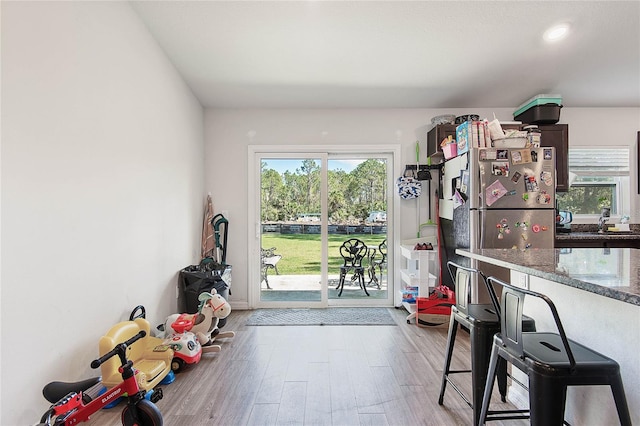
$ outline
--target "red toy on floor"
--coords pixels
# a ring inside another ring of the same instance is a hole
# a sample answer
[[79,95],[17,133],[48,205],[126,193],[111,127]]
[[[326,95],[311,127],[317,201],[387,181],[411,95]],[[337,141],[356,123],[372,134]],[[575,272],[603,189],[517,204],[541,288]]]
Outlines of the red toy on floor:
[[440,285],[431,293],[429,297],[416,297],[416,325],[430,327],[444,324],[448,324],[451,312],[451,307],[456,304],[455,297],[455,292],[446,286]]

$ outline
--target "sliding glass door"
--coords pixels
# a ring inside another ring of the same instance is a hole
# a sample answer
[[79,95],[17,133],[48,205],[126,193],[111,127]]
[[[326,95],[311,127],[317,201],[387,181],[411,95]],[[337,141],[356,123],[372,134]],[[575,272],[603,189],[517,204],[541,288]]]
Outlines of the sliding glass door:
[[[393,244],[388,244],[390,233],[388,218],[392,217],[392,165],[393,153],[349,152],[287,152],[275,150],[271,152],[255,152],[252,157],[255,170],[254,181],[258,194],[255,198],[256,237],[254,266],[260,271],[249,275],[255,277],[252,305],[256,307],[320,307],[336,305],[390,306],[393,300],[392,279],[388,272]],[[362,247],[355,256],[350,256],[350,247],[355,243]]]

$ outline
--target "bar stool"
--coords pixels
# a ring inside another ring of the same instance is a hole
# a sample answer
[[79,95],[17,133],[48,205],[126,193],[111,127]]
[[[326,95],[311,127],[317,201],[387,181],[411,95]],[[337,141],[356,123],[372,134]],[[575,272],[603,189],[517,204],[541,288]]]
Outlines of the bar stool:
[[[530,418],[530,425],[551,425],[563,425],[567,386],[609,385],[612,391],[620,423],[625,426],[632,425],[618,363],[614,360],[607,357],[567,338],[555,306],[551,300],[545,295],[510,285],[493,277],[488,277],[488,283],[492,286],[496,284],[503,286],[501,305],[501,333],[495,334],[480,419],[482,425],[488,420],[523,419]],[[490,399],[497,367],[502,358],[528,375],[529,381],[529,410],[489,411]],[[541,299],[550,307],[558,333],[540,332],[525,332],[519,325],[523,316],[523,305],[526,294]]]
[[[442,406],[447,383],[454,389],[473,410],[474,425],[479,424],[480,412],[486,381],[494,333],[500,332],[499,302],[494,289],[487,281],[485,276],[480,270],[464,267],[449,260],[447,267],[455,286],[456,304],[452,307],[441,386],[438,404]],[[458,326],[468,329],[470,334],[471,354],[471,370],[452,370],[450,367]],[[470,304],[471,277],[475,274],[487,288],[492,304]],[[471,373],[472,381],[472,402],[461,390],[449,376],[460,373]],[[502,401],[506,401],[507,379],[506,363],[502,362],[498,368],[498,386]],[[523,327],[529,331],[535,331],[535,322],[530,317],[525,317]]]

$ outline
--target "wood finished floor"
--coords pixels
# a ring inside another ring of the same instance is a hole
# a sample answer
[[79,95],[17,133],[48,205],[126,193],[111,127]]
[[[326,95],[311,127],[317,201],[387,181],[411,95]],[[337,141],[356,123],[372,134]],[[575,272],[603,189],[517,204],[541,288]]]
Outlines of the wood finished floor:
[[[472,409],[448,386],[443,406],[437,405],[447,334],[447,327],[425,329],[406,323],[406,310],[389,308],[398,326],[244,326],[252,311],[233,311],[223,331],[234,330],[237,337],[218,341],[222,346],[221,353],[204,355],[199,363],[178,374],[174,383],[163,386],[164,398],[157,403],[167,426],[228,425],[404,425],[472,425]],[[468,333],[459,332],[452,367],[459,369],[470,368]],[[99,412],[92,417],[91,423],[98,425],[120,425],[121,406]],[[471,379],[468,374],[457,374],[456,381],[469,394]],[[494,390],[492,408],[505,407]],[[527,424],[510,421],[510,425]],[[499,426],[503,422],[491,422]]]

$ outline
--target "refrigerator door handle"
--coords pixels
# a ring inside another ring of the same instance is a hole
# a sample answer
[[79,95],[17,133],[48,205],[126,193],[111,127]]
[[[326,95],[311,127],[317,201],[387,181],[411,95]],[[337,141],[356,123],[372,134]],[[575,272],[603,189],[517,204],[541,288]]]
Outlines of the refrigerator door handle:
[[480,196],[481,198],[481,189],[480,168],[478,159],[479,155],[479,149],[473,148],[467,154],[467,160],[468,158],[467,168],[469,176],[468,200],[470,209],[476,209],[481,207]]
[[483,247],[483,235],[480,217],[482,211],[475,209],[471,209],[469,213],[469,228],[470,246],[471,250]]

